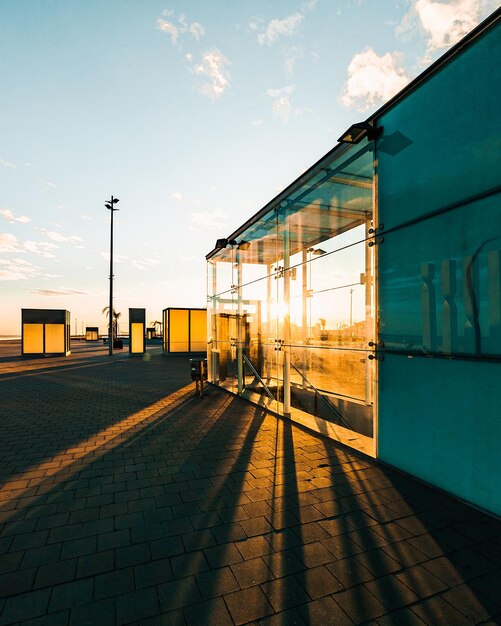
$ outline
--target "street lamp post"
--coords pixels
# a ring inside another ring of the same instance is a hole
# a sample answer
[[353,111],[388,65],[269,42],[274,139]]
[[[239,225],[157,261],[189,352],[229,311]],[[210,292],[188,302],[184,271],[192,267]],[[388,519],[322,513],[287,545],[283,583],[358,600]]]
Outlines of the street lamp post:
[[109,288],[109,331],[108,335],[109,349],[109,355],[113,356],[113,212],[119,210],[114,205],[119,202],[119,199],[112,196],[110,200],[105,202],[105,207],[111,211],[111,223],[110,246],[110,270],[109,281],[110,279]]

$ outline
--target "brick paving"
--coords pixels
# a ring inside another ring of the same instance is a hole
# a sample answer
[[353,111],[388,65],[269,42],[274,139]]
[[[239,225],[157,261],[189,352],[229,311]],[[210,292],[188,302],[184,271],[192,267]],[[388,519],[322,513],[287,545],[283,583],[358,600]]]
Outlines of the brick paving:
[[73,354],[66,358],[21,360],[18,344],[0,343],[0,624],[41,625],[211,625],[394,624],[501,624],[501,522],[357,453],[270,416],[260,409],[210,386],[204,399],[195,398],[186,358],[164,357],[158,347],[150,348],[144,358],[119,352],[110,360],[103,345],[72,345]]

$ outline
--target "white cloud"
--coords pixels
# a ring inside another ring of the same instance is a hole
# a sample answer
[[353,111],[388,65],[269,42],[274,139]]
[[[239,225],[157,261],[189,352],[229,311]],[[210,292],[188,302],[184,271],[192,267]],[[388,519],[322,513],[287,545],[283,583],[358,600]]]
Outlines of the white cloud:
[[58,289],[34,289],[30,290],[33,294],[37,295],[53,297],[51,296],[58,296],[65,295],[63,296],[82,295],[88,295],[88,292],[83,291],[74,289],[66,288],[62,288]]
[[22,247],[18,239],[13,235],[6,233],[0,233],[0,252],[13,252],[22,251]]
[[403,69],[398,64],[398,55],[394,53],[387,53],[380,57],[370,48],[364,52],[355,55],[348,68],[348,79],[345,85],[341,98],[342,103],[347,107],[353,107],[363,111],[377,104],[385,102],[403,88],[410,80]]
[[161,262],[159,259],[151,258],[146,258],[142,259],[134,259],[130,261],[131,265],[137,269],[144,271],[161,264]]
[[477,0],[461,0],[451,3],[434,2],[430,0],[417,0],[415,7],[424,29],[429,34],[429,46],[431,50],[447,47],[454,44],[475,27],[478,22],[478,14],[479,8]]
[[81,237],[75,235],[67,236],[62,233],[54,231],[49,231],[43,228],[39,230],[50,240],[62,243],[62,242],[66,242],[74,244],[78,244],[83,241]]
[[295,13],[281,20],[279,19],[274,19],[269,22],[264,32],[258,34],[257,39],[260,45],[266,44],[269,46],[276,42],[279,38],[284,36],[288,37],[294,34],[297,28],[304,18],[304,14],[300,13]]
[[217,209],[212,212],[207,211],[191,212],[191,218],[190,223],[195,227],[214,229],[221,229],[227,227],[227,216],[221,209]]
[[[114,253],[113,258],[114,263],[122,264],[125,261],[129,260],[128,256],[121,255]],[[108,261],[110,260],[110,253],[108,252],[101,252],[100,254],[102,258]]]
[[183,194],[180,192],[176,192],[172,194],[173,198],[174,198],[179,201],[182,201],[183,199]]
[[193,67],[193,72],[198,75],[209,79],[208,82],[204,82],[199,89],[200,93],[207,96],[212,99],[216,99],[222,96],[223,92],[230,86],[230,76],[227,67],[230,63],[226,58],[219,50],[214,48],[203,53],[202,58],[202,62]]
[[44,242],[26,241],[23,245],[24,250],[28,252],[32,253],[38,256],[46,258],[56,258],[53,251],[59,247],[54,244],[48,242]]
[[263,125],[264,121],[261,119],[255,119],[257,120],[253,120],[249,123],[253,126],[257,128]]
[[41,242],[29,241],[21,242],[13,235],[6,233],[0,233],[0,252],[6,253],[15,252],[28,252],[44,258],[55,258],[53,251],[59,247],[49,242]]
[[40,269],[29,262],[18,258],[12,259],[0,259],[0,281],[5,281],[26,280],[40,275]]
[[17,216],[12,213],[13,212],[8,209],[0,209],[0,216],[7,220],[9,223],[13,223],[17,222],[22,223],[26,223],[30,221],[30,218],[25,216]]
[[8,169],[12,169],[16,170],[17,168],[17,166],[5,160],[1,159],[0,160],[0,165],[3,167]]
[[161,18],[157,18],[157,28],[161,31],[167,33],[171,36],[171,40],[173,44],[176,44],[179,36],[178,30],[176,26],[172,23],[165,20]]
[[92,220],[93,218],[87,215],[83,214],[81,214],[80,217],[82,220]]
[[401,35],[418,28],[425,32],[427,40],[427,56],[423,61],[428,63],[431,59],[430,55],[434,52],[452,46],[469,32],[485,17],[499,6],[498,0],[452,0],[445,2],[430,0],[413,0],[412,9],[404,18],[397,29],[397,34]]
[[267,95],[273,98],[272,108],[274,115],[282,119],[284,123],[288,122],[292,115],[299,115],[304,111],[298,108],[294,108],[290,97],[295,89],[295,85],[293,84],[277,89],[267,89]]
[[[173,21],[168,21],[162,18],[157,18],[157,29],[170,35],[172,43],[176,45],[181,35],[188,33],[198,42],[205,34],[205,28],[198,22],[188,22],[184,14],[180,14],[178,18],[178,25],[174,24]],[[167,17],[174,17],[174,11],[169,11],[162,14]]]
[[198,42],[205,33],[205,30],[201,24],[197,22],[194,22],[188,25],[188,32],[195,38]]

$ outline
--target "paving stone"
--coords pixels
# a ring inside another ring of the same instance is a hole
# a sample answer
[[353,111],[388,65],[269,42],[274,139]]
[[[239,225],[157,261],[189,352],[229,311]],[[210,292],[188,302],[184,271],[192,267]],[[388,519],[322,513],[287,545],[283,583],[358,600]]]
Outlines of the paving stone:
[[332,624],[338,626],[350,626],[355,623],[332,598],[336,596],[331,596],[318,599],[298,607],[301,614],[306,624],[311,625],[322,624]]
[[310,597],[304,588],[308,585],[302,580],[301,574],[296,574],[262,583],[261,588],[267,597],[275,612],[279,612],[295,606],[300,605],[308,601]]
[[37,569],[36,567],[26,569],[22,569],[6,574],[0,575],[0,598],[7,597],[26,592],[32,589]]
[[224,544],[205,549],[204,552],[211,568],[217,568],[239,562],[243,560],[241,553],[237,548],[236,544],[232,543],[222,543]]
[[114,600],[109,599],[107,600],[101,600],[75,607],[71,611],[69,625],[72,626],[108,626],[115,623],[115,604]]
[[351,619],[356,624],[361,624],[378,618],[388,613],[387,608],[372,594],[363,586],[359,586],[345,590],[331,596],[339,606]]
[[272,579],[273,575],[263,559],[260,557],[238,563],[236,563],[231,565],[231,569],[241,589],[242,588],[251,587]]
[[197,575],[196,579],[202,596],[206,598],[221,596],[237,590],[239,589],[239,585],[230,567],[226,566],[218,569],[214,569]]
[[268,615],[272,615],[274,611],[263,592],[259,586],[255,586],[225,595],[224,599],[235,624],[239,626],[248,622],[258,620]]
[[53,587],[49,607],[49,611],[54,612],[75,607],[79,605],[88,603],[92,600],[93,588],[93,578],[78,580]]
[[169,581],[173,579],[172,567],[169,558],[165,558],[134,566],[134,576],[136,588],[141,588],[151,586]]
[[183,610],[186,622],[191,626],[234,626],[234,623],[222,598],[212,598],[211,600],[207,600],[184,608]]
[[[63,561],[39,567],[37,571],[33,587],[35,589],[59,584],[74,580],[76,575],[77,559],[69,559]],[[2,586],[0,582],[0,589]]]
[[82,578],[95,575],[112,570],[115,565],[114,550],[106,550],[108,551],[98,552],[82,556],[78,558],[77,569],[77,577]]
[[436,596],[412,606],[411,611],[421,619],[423,623],[427,624],[431,623],[444,624],[448,624],[456,626],[465,626],[472,625],[474,622],[454,608],[440,596]]
[[258,621],[259,626],[306,626],[306,623],[297,608],[292,608],[262,619]]
[[99,600],[114,596],[134,590],[134,576],[132,568],[125,568],[98,575],[94,579],[94,599]]
[[116,599],[116,622],[117,626],[121,626],[127,623],[137,621],[141,621],[146,618],[156,614],[160,612],[160,605],[156,588],[148,588],[121,595]]
[[421,565],[417,565],[396,574],[396,577],[417,595],[421,599],[434,595],[443,591],[449,586],[439,579]]
[[158,586],[158,595],[162,611],[166,612],[194,604],[203,600],[202,599],[195,577],[189,576],[185,578],[178,578],[175,580]]

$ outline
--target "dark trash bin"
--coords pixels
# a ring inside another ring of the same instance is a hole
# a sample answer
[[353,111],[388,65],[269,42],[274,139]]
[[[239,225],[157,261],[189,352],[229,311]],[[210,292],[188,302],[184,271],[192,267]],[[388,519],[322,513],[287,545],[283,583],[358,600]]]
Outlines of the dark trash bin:
[[190,365],[191,379],[196,382],[196,392],[201,398],[203,395],[203,384],[207,379],[207,358],[190,358]]

